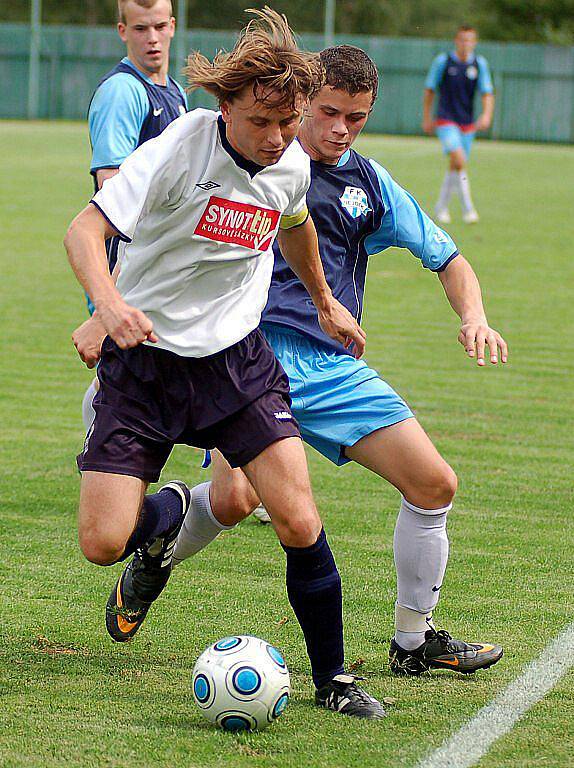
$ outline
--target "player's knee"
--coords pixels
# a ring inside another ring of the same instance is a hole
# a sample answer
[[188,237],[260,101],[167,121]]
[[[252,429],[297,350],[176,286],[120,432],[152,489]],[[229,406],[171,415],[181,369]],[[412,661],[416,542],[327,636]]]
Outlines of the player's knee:
[[223,525],[235,525],[250,515],[259,503],[259,499],[251,488],[245,484],[233,484],[226,489],[224,494],[219,493],[216,486],[211,486],[214,490],[212,501],[212,506],[214,514],[218,521]]
[[451,158],[451,169],[458,172],[462,171],[465,167],[465,160],[463,156],[456,155]]
[[440,466],[434,467],[432,471],[428,473],[424,479],[418,481],[415,487],[408,489],[405,496],[411,503],[424,509],[435,509],[448,506],[452,503],[457,489],[458,479],[453,469],[445,462]]
[[322,528],[322,524],[314,507],[308,514],[292,515],[287,515],[278,520],[274,516],[274,523],[279,539],[284,545],[299,548],[312,546],[317,540]]
[[95,564],[100,565],[110,565],[115,563],[120,559],[124,552],[126,542],[108,538],[92,528],[87,528],[79,531],[79,545],[86,559]]
[[456,474],[448,464],[445,464],[437,474],[433,489],[434,503],[435,506],[445,507],[452,503],[457,490],[458,482]]

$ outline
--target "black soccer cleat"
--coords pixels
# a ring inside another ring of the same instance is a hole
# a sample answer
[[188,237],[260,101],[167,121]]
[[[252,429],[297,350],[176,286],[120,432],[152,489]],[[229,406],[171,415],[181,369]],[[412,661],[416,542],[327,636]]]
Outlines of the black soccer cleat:
[[393,638],[390,645],[389,661],[391,670],[394,674],[417,676],[432,669],[446,669],[465,674],[473,673],[478,670],[487,668],[499,661],[503,654],[503,649],[500,645],[477,643],[468,643],[452,638],[450,634],[444,630],[437,631],[432,628],[425,632],[425,640],[418,648],[409,651],[400,647]]
[[365,719],[380,719],[386,716],[386,712],[378,701],[356,685],[354,676],[346,674],[339,674],[315,692],[315,701],[316,705],[347,715]]
[[183,513],[178,524],[162,538],[156,539],[146,548],[136,550],[134,556],[124,569],[109,597],[106,607],[106,628],[111,637],[118,642],[126,642],[136,634],[144,620],[152,603],[160,594],[166,585],[172,570],[172,559],[178,535],[192,500],[190,492],[184,482],[174,481],[163,486],[160,490],[171,489],[181,497]]

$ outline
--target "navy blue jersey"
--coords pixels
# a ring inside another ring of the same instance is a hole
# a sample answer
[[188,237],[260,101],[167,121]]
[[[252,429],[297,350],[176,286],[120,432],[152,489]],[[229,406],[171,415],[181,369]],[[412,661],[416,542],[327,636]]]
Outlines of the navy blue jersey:
[[[88,111],[88,117],[92,156],[90,171],[94,178],[94,188],[98,191],[96,175],[97,169],[118,168],[126,157],[144,142],[159,135],[171,122],[187,111],[187,102],[185,93],[179,84],[168,76],[166,86],[156,84],[137,70],[135,66],[126,57],[101,79],[91,99]],[[111,271],[115,267],[117,256],[118,239],[114,237],[105,242]],[[90,311],[94,310],[89,303]]]
[[435,58],[427,76],[425,87],[439,92],[438,104],[436,117],[439,124],[448,122],[464,126],[472,125],[474,118],[474,99],[477,88],[481,94],[492,93],[493,89],[491,78],[487,61],[481,56],[474,56],[466,61],[461,61],[453,51],[449,54],[441,54]]
[[[366,159],[353,150],[348,150],[336,166],[311,161],[311,184],[307,197],[308,208],[317,230],[321,257],[327,281],[335,297],[361,322],[368,257],[391,246],[406,247],[421,261],[423,266],[434,271],[441,271],[457,253],[453,240],[423,212],[413,197],[396,183],[387,171],[374,161]],[[347,352],[342,345],[326,336],[319,326],[317,312],[306,289],[286,263],[276,242],[274,246],[275,263],[268,302],[261,321],[286,326],[305,334],[343,353]]]

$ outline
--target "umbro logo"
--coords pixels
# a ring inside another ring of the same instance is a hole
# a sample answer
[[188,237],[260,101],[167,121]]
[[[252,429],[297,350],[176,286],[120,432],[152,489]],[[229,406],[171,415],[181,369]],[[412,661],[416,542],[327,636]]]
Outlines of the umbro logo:
[[205,191],[209,191],[210,190],[221,186],[221,185],[211,180],[206,182],[201,183],[197,183],[196,186]]
[[153,111],[154,118],[160,116],[164,109],[163,107],[158,109],[154,108]]
[[291,420],[292,416],[290,412],[284,411],[274,412],[274,417],[278,420]]

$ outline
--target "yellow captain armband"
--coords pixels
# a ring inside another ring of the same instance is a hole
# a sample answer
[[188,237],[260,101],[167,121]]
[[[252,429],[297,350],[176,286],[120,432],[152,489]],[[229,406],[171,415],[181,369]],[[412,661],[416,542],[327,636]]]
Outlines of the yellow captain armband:
[[284,230],[288,230],[301,225],[305,223],[309,216],[309,212],[307,207],[305,206],[301,211],[295,214],[290,216],[286,215],[282,215],[280,221],[280,229]]

